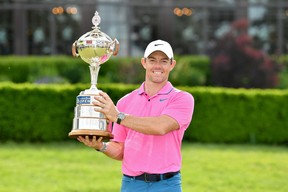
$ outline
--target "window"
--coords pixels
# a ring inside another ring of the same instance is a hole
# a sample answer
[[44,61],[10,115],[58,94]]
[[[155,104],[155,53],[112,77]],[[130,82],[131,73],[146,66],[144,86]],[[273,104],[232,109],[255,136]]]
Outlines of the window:
[[0,19],[1,17],[0,24],[0,55],[3,55],[12,54],[13,52],[12,48],[13,44],[13,25],[10,24],[14,23],[12,21],[12,11],[10,10],[1,10],[0,13]]

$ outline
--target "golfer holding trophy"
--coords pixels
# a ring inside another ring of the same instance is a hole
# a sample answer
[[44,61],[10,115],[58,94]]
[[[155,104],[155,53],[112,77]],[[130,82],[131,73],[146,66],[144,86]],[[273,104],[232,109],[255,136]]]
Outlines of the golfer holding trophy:
[[98,94],[102,91],[96,88],[97,83],[98,75],[100,69],[100,65],[108,61],[111,55],[117,55],[119,48],[119,43],[116,39],[112,40],[108,35],[100,31],[99,25],[101,21],[101,19],[96,10],[94,17],[92,18],[92,22],[94,26],[92,31],[88,32],[81,36],[78,40],[73,43],[72,48],[72,56],[80,56],[82,60],[89,64],[91,79],[91,88],[83,91],[77,96],[76,105],[74,111],[73,128],[71,132],[69,133],[69,137],[76,138],[79,136],[90,136],[88,137],[96,136],[96,138],[102,137],[105,141],[113,138],[108,121],[105,117],[103,113],[95,111],[95,107],[92,103],[95,101],[95,97],[102,97]]
[[[145,80],[139,87],[119,99],[115,105],[107,93],[103,92],[99,92],[99,96],[93,93],[95,101],[90,97],[91,91],[86,91],[80,95],[77,102],[76,113],[79,113],[77,107],[81,109],[80,115],[76,114],[74,119],[75,127],[74,132],[83,131],[87,124],[89,129],[96,129],[98,134],[100,129],[104,134],[90,137],[84,134],[77,137],[77,140],[89,147],[98,151],[113,159],[122,161],[122,179],[121,192],[171,192],[181,192],[182,188],[180,171],[182,163],[181,148],[183,136],[191,121],[194,108],[194,97],[189,93],[175,88],[168,80],[170,72],[175,68],[176,62],[171,45],[167,42],[160,39],[150,42],[145,49],[144,55],[141,59],[141,63],[145,71]],[[109,132],[102,128],[106,120],[104,116],[111,122],[114,122],[113,127],[113,138],[106,142],[102,142],[102,135],[110,136]],[[112,41],[104,50],[104,60],[113,52],[118,45],[116,41]],[[87,118],[87,115],[82,115],[82,109],[85,105],[89,106],[89,111],[94,109],[95,116]],[[93,53],[91,57],[96,57],[97,62],[101,61],[102,56],[97,53],[101,46],[97,44],[97,48],[93,47],[92,51],[86,51]],[[81,42],[77,49],[81,55]],[[94,106],[91,106],[91,101]]]

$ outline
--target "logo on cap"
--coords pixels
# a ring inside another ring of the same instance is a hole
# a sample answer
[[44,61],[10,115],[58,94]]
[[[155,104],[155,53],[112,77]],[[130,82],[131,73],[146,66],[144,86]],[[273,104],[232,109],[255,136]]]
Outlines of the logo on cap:
[[157,46],[162,45],[164,44],[154,44],[154,46]]

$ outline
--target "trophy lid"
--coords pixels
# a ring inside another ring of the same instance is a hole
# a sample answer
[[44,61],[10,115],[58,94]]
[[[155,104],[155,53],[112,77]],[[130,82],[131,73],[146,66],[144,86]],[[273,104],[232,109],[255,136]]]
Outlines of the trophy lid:
[[93,26],[91,31],[88,32],[83,35],[76,41],[74,43],[72,47],[72,54],[75,56],[80,56],[82,60],[91,65],[98,65],[102,64],[108,60],[111,56],[113,53],[113,55],[117,55],[119,47],[119,43],[116,39],[112,40],[109,36],[101,31],[99,25],[101,21],[101,19],[97,11],[96,11],[92,19]]

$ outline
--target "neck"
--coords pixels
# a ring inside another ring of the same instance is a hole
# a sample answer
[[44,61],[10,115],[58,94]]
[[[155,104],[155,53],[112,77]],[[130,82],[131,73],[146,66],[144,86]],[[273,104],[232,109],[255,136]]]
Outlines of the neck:
[[154,83],[149,81],[145,81],[145,92],[150,96],[152,96],[156,94],[166,85],[167,81],[166,81],[162,83]]

